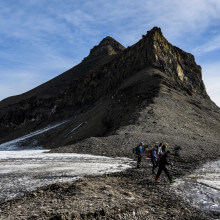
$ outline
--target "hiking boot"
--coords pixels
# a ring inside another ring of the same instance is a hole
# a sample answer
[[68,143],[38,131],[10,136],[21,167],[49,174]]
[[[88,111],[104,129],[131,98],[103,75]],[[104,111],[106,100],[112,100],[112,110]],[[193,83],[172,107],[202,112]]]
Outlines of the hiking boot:
[[176,181],[172,180],[171,179],[170,183],[174,183]]
[[159,183],[159,180],[155,180],[155,183]]

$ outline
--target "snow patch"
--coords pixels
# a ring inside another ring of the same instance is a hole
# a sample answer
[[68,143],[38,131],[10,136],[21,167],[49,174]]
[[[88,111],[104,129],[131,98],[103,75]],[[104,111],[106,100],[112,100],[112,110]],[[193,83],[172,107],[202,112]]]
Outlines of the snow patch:
[[62,153],[44,153],[48,150],[23,150],[21,151],[1,151],[0,158],[0,201],[5,201],[13,198],[26,192],[35,190],[40,187],[58,182],[69,182],[74,181],[86,175],[96,175],[121,171],[130,168],[133,160],[126,158],[113,158],[98,156],[78,154]]
[[3,151],[8,150],[14,150],[18,149],[18,150],[20,149],[19,144],[20,143],[23,141],[40,134],[44,133],[61,125],[69,121],[70,120],[65,120],[65,121],[58,123],[57,124],[48,126],[44,128],[28,134],[13,140],[2,144],[0,144],[0,151],[5,150]]
[[173,185],[174,188],[177,194],[181,195],[184,199],[195,207],[205,211],[211,211],[220,213],[220,168],[219,170],[220,164],[220,160],[218,161],[206,163],[202,168],[195,170],[195,172],[183,178],[176,181]]
[[[40,187],[58,182],[69,182],[74,181],[86,175],[97,175],[121,171],[131,167],[132,160],[127,158],[113,158],[83,154],[57,153],[48,153],[48,150],[42,150],[41,148],[35,149],[30,148],[25,150],[21,148],[22,146],[22,141],[55,128],[67,122],[66,120],[62,122],[42,129],[8,142],[4,143],[0,145],[0,201],[6,201],[24,193],[35,190]],[[83,122],[69,132],[72,133],[83,124]]]

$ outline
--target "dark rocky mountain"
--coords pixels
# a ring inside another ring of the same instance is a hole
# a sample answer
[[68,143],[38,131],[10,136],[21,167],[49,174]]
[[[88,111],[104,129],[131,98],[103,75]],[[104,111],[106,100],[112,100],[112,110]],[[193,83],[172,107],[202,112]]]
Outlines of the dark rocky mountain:
[[[217,146],[219,142],[220,120],[220,109],[209,99],[202,78],[201,67],[197,65],[193,56],[170,44],[162,34],[160,28],[154,27],[135,44],[131,47],[125,48],[111,37],[107,37],[91,50],[89,55],[79,64],[55,78],[26,93],[6,99],[0,102],[0,143],[49,125],[68,119],[69,121],[53,130],[37,137],[41,144],[51,148],[73,144],[71,150],[79,152],[88,152],[100,154],[119,155],[121,151],[124,156],[130,153],[129,147],[141,139],[150,143],[157,141],[165,141],[173,144],[174,148],[179,149],[184,146],[189,148],[196,145],[201,149],[205,150],[207,143]],[[119,144],[123,146],[119,152],[111,149]],[[97,147],[103,145],[105,142],[106,147]],[[80,127],[73,131],[78,126]]]
[[[212,102],[207,94],[202,78],[201,67],[197,65],[193,56],[170,44],[163,36],[160,29],[155,27],[145,35],[133,46],[125,48],[111,37],[107,37],[91,50],[89,55],[79,64],[55,78],[26,93],[14,97],[10,97],[0,102],[0,143],[39,129],[67,120],[64,124],[35,137],[40,145],[50,148],[52,152],[66,152],[87,153],[110,156],[123,156],[133,157],[132,152],[133,147],[140,141],[150,145],[156,142],[167,142],[172,153],[171,159],[174,163],[171,173],[174,179],[184,177],[208,160],[219,159],[220,155],[219,147],[220,139],[220,109]],[[155,185],[154,180],[155,176],[151,174],[151,165],[145,154],[140,169],[129,169],[123,172],[96,177],[87,177],[73,183],[49,185],[10,201],[1,204],[0,215],[3,219],[31,218],[36,219],[198,219],[219,219],[219,212],[203,211],[192,206],[192,202],[188,203],[175,194],[174,190],[167,181],[165,176],[161,175],[161,184]]]

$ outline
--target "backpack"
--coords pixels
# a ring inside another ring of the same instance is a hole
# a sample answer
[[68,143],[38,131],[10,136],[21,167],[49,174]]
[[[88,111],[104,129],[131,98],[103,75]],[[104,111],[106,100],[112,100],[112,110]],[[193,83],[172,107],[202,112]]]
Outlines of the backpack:
[[133,149],[133,153],[136,154],[137,150],[137,146],[136,145]]
[[152,157],[152,149],[148,149],[150,150],[147,150],[147,157],[150,158]]

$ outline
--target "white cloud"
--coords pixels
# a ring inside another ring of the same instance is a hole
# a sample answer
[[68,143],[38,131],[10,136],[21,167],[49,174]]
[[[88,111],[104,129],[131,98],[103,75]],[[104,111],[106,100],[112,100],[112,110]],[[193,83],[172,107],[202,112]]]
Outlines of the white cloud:
[[[1,31],[16,37],[36,38],[46,33],[60,35],[70,39],[79,34],[92,36],[100,34],[104,31],[111,30],[114,35],[123,36],[127,42],[126,37],[133,39],[132,35],[139,38],[134,41],[140,38],[136,33],[143,33],[155,25],[162,26],[165,33],[171,37],[175,37],[180,36],[185,33],[190,33],[193,35],[197,35],[201,33],[212,23],[218,23],[219,19],[220,1],[216,0],[187,0],[183,3],[179,1],[169,0],[152,0],[148,1],[144,0],[135,1],[123,0],[113,0],[107,1],[97,0],[95,1],[89,1],[76,5],[74,1],[68,1],[62,4],[58,1],[59,4],[54,4],[53,0],[45,8],[43,3],[38,3],[38,7],[36,11],[28,11],[30,4],[24,1],[24,5],[13,8],[8,7],[3,4],[1,6],[1,14],[0,18],[1,22]],[[37,4],[38,1],[31,1],[34,2]]]
[[108,1],[108,3],[99,0],[86,5],[93,12],[92,15],[96,16],[94,20],[99,24],[105,23],[106,25],[113,26],[113,34],[120,37],[128,45],[137,41],[140,37],[140,35],[156,25],[162,27],[163,32],[172,40],[176,40],[187,34],[187,38],[190,38],[196,35],[197,36],[204,32],[209,26],[219,22],[220,1],[214,0],[207,1],[207,0],[187,0],[183,2],[171,0],[163,0],[145,1],[147,0],[131,1],[124,0],[118,1]]
[[208,38],[207,41],[209,41],[205,43],[201,45],[200,45],[192,50],[193,52],[194,53],[199,55],[210,52],[220,49],[220,34],[219,34],[215,36],[211,39]]
[[220,69],[220,63],[213,63],[209,64],[204,64],[203,67],[203,78],[207,91],[207,92],[212,100],[220,107],[220,73],[219,75]]
[[207,92],[212,100],[213,101],[220,107],[220,77],[211,77],[206,80],[205,81],[206,86],[207,90]]

